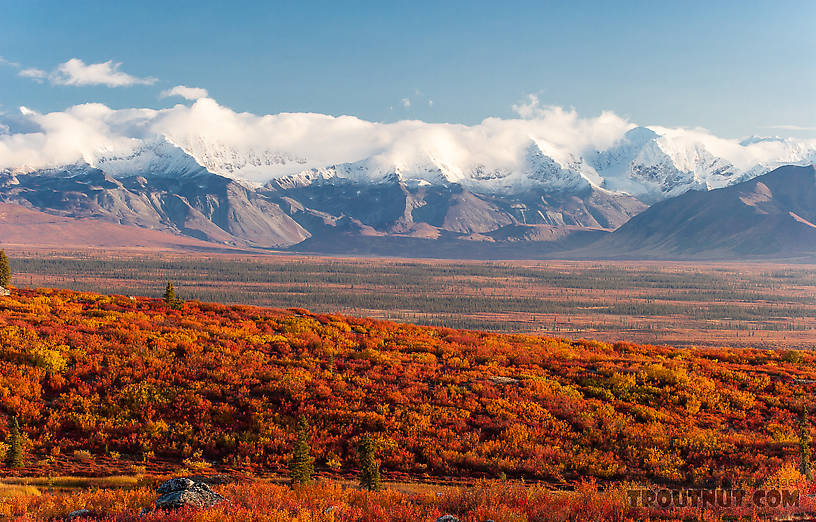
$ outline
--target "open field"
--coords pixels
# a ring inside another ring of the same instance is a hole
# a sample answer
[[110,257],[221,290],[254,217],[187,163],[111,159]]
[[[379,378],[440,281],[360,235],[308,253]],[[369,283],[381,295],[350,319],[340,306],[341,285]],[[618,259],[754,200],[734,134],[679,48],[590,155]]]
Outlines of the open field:
[[167,280],[174,281],[183,298],[278,307],[302,307],[321,313],[342,313],[423,324],[494,331],[530,333],[654,344],[806,349],[816,347],[816,267],[811,265],[683,263],[669,262],[529,261],[490,262],[321,257],[282,255],[155,254],[92,251],[72,252],[12,252],[16,284],[21,287],[63,287],[86,291],[153,296],[160,295]]

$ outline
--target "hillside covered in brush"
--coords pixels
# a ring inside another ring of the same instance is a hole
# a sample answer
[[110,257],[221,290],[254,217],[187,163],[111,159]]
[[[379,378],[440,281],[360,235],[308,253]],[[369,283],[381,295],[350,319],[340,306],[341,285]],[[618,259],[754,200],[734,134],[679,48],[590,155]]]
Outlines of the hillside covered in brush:
[[0,440],[6,440],[10,418],[16,416],[26,437],[27,466],[60,470],[81,458],[86,471],[115,459],[170,466],[193,461],[224,468],[278,471],[285,469],[294,442],[296,418],[304,413],[311,421],[311,444],[318,470],[344,473],[357,469],[357,441],[365,433],[375,437],[386,475],[485,477],[507,476],[558,482],[587,477],[702,483],[727,477],[764,476],[797,459],[797,420],[803,405],[813,410],[816,360],[811,353],[740,349],[688,349],[510,335],[426,327],[334,315],[317,315],[301,309],[281,310],[191,302],[176,309],[159,300],[52,290],[20,290],[0,299]]

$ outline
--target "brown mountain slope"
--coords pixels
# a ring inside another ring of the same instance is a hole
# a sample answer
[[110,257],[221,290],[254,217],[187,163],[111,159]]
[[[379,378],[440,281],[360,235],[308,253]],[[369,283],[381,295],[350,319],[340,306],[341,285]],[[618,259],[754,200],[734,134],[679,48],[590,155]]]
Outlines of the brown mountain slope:
[[53,215],[26,208],[17,204],[0,203],[0,244],[7,246],[16,245],[34,247],[71,247],[136,248],[178,250],[224,250],[224,246],[166,232],[131,226],[121,225],[98,219],[88,218],[71,218]]
[[783,258],[787,257],[816,256],[816,166],[784,166],[757,178],[725,188],[704,192],[692,191],[678,197],[655,204],[644,212],[634,217],[612,234],[591,246],[595,252],[631,257]]
[[255,191],[227,178],[202,171],[197,174],[177,177],[159,174],[146,177],[136,175],[118,178],[107,175],[98,169],[82,166],[73,170],[36,172],[18,176],[0,175],[0,202],[19,204],[52,214],[74,218],[93,218],[115,223],[180,234],[208,242],[214,242],[237,247],[279,248],[302,242],[310,235],[275,204],[257,195]]

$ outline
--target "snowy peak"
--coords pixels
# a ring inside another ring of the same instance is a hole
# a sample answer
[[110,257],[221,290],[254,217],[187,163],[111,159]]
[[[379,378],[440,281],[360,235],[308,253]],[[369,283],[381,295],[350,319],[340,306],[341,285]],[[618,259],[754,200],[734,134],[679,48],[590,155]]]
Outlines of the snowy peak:
[[278,151],[268,148],[257,147],[249,145],[239,146],[228,144],[219,140],[215,140],[199,135],[186,135],[173,141],[202,166],[211,172],[248,181],[258,181],[265,178],[277,177],[283,173],[291,173],[303,168],[307,161],[305,157],[296,154]]
[[582,159],[575,159],[566,165],[562,165],[549,156],[544,154],[538,144],[534,142],[529,145],[525,154],[522,170],[524,176],[537,184],[542,191],[552,192],[579,191],[589,188],[590,182],[587,177],[598,179],[596,173],[590,169],[587,169]]
[[[720,140],[709,143],[704,137],[643,127],[634,127],[629,130],[613,145],[604,149],[569,150],[542,139],[528,137],[514,145],[518,152],[498,161],[484,161],[482,154],[477,158],[464,157],[457,162],[423,149],[408,157],[385,150],[359,161],[308,169],[280,178],[288,183],[306,184],[316,180],[336,179],[356,183],[377,183],[396,179],[410,186],[430,185],[439,186],[459,185],[475,193],[488,194],[519,194],[531,191],[550,193],[579,193],[593,187],[615,193],[632,195],[644,202],[651,203],[682,194],[690,190],[708,190],[728,186],[765,173],[784,163],[805,165],[816,162],[816,145],[762,140],[746,145]],[[762,162],[751,159],[770,155],[765,151],[756,151],[750,147],[776,147],[774,162]]]
[[305,186],[317,182],[324,182],[335,179],[353,183],[370,183],[399,182],[409,187],[430,186],[446,187],[457,185],[482,194],[519,194],[533,189],[545,192],[580,192],[594,185],[599,186],[602,181],[595,171],[581,159],[568,155],[562,164],[544,153],[540,145],[531,140],[523,150],[520,160],[510,167],[490,165],[483,163],[452,165],[430,155],[418,158],[411,162],[390,162],[386,157],[377,156],[354,162],[304,170],[295,174],[275,179],[269,184],[279,187]]
[[[744,180],[743,173],[728,159],[713,154],[703,141],[661,134],[652,129],[641,127],[636,127],[627,132],[619,143],[605,150],[589,152],[588,161],[603,180],[603,187],[612,191],[628,193],[650,203],[678,195],[690,190],[708,190],[722,187]],[[764,173],[768,170],[760,168],[757,173]]]
[[98,168],[108,175],[115,177],[124,177],[136,174],[147,177],[155,176],[168,177],[182,177],[206,172],[206,169],[187,153],[164,137],[157,137],[140,143],[132,149],[124,152],[103,151],[90,161],[90,166]]
[[[522,141],[502,145],[511,148],[503,152],[490,150],[474,156],[452,154],[439,147],[399,148],[399,143],[356,161],[310,168],[306,156],[254,147],[239,147],[191,135],[175,140],[165,136],[129,140],[127,146],[101,148],[77,164],[91,166],[114,178],[133,176],[178,178],[210,172],[246,183],[262,180],[278,187],[292,187],[333,180],[363,184],[397,181],[409,187],[457,185],[479,194],[519,194],[531,191],[550,193],[581,193],[592,187],[615,193],[632,195],[648,204],[695,190],[708,190],[725,187],[763,174],[785,163],[802,165],[816,163],[816,146],[790,140],[755,138],[738,143],[730,143],[730,149],[719,143],[644,127],[633,127],[609,148],[572,151],[543,139],[527,136]],[[69,165],[40,171],[68,174],[73,168]],[[776,159],[772,161],[758,161],[768,155]]]

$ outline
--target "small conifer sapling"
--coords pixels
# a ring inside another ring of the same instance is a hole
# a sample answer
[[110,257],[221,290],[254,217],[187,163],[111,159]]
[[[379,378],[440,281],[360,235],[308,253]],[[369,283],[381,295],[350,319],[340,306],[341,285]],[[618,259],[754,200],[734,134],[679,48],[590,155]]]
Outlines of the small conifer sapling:
[[810,442],[811,444],[810,425],[808,411],[807,407],[805,407],[800,417],[799,424],[799,439],[800,473],[805,476],[808,480],[812,479],[811,463],[810,461],[811,453]]
[[290,475],[290,482],[291,486],[303,484],[308,484],[312,481],[312,477],[314,470],[313,464],[314,460],[311,454],[311,449],[309,443],[309,423],[304,415],[299,418],[297,429],[297,437],[289,467]]
[[360,475],[360,486],[371,491],[377,491],[382,489],[380,474],[379,464],[376,458],[376,450],[374,440],[369,434],[365,434],[360,441],[359,446],[359,454],[361,470]]
[[10,431],[8,439],[8,449],[5,457],[6,465],[12,468],[18,468],[23,467],[23,463],[22,438],[17,418],[13,417],[10,424]]
[[8,288],[11,282],[11,272],[8,258],[4,250],[0,250],[0,287]]

